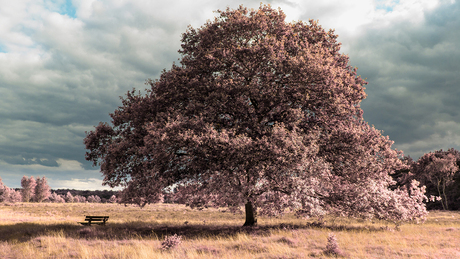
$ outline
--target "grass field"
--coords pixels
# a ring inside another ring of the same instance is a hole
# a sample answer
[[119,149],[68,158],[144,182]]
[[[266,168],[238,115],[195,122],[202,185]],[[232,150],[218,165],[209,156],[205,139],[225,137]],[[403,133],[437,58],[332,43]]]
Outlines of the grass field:
[[[460,212],[430,212],[427,221],[423,224],[406,224],[401,226],[399,231],[394,229],[394,225],[389,224],[340,218],[327,218],[324,224],[318,224],[313,220],[302,220],[289,215],[279,219],[259,218],[259,226],[252,228],[243,228],[244,216],[216,209],[192,210],[182,205],[160,204],[150,205],[143,208],[113,204],[48,204],[19,203],[7,205],[0,203],[0,258],[195,258],[335,258],[334,254],[325,253],[329,233],[335,234],[344,258],[460,258]],[[111,216],[106,226],[82,226],[76,222],[84,220],[84,215],[106,215]],[[162,249],[162,243],[166,237],[176,234],[182,237],[181,243],[170,249]]]

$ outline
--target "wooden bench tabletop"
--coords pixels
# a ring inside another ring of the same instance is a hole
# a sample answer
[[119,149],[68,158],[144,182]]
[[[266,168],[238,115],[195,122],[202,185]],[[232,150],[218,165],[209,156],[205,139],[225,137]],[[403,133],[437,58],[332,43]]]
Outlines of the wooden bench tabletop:
[[85,221],[81,222],[76,222],[84,225],[90,225],[92,224],[105,225],[106,222],[109,218],[109,216],[85,216]]

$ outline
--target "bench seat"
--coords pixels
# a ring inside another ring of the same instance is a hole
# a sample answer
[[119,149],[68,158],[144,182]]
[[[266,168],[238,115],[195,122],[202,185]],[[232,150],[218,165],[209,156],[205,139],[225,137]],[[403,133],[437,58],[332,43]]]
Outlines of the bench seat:
[[105,224],[109,218],[109,216],[86,216],[85,219],[85,221],[81,222],[77,222],[83,225],[93,225],[91,224],[105,225]]

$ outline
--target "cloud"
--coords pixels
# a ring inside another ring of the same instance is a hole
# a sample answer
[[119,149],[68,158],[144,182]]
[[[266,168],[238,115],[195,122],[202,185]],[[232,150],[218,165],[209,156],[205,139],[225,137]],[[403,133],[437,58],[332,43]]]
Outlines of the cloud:
[[[146,78],[157,78],[163,69],[171,67],[173,61],[179,59],[180,37],[189,24],[200,26],[215,15],[212,10],[228,6],[225,2],[200,2],[180,1],[176,6],[166,2],[77,0],[73,1],[13,1],[2,5],[0,12],[0,45],[4,53],[0,53],[0,118],[3,122],[0,126],[0,159],[9,166],[0,170],[3,178],[15,171],[19,180],[23,173],[35,174],[47,171],[63,170],[63,174],[69,174],[59,163],[62,159],[76,161],[87,171],[92,171],[91,163],[85,161],[83,141],[85,131],[89,131],[100,121],[110,121],[108,114],[121,104],[119,98],[134,87],[143,90]],[[42,170],[36,173],[34,165]],[[254,0],[254,7],[258,6],[258,2]]]
[[53,180],[49,181],[50,187],[51,185],[55,186],[54,189],[66,189],[87,190],[121,190],[120,186],[116,188],[111,188],[106,186],[102,186],[102,180],[101,180],[97,178],[79,179],[72,178],[69,180]]
[[[403,150],[407,150],[416,155],[420,156],[427,152],[428,149],[432,151],[441,149],[446,150],[451,147],[460,147],[460,123],[457,121],[440,121],[432,125],[428,129],[428,134],[422,138],[419,138],[407,143],[398,144],[399,148]],[[439,147],[435,149],[432,147]]]
[[[22,175],[46,175],[54,185],[67,184],[74,186],[99,183],[82,179],[102,179],[101,174],[84,159],[85,150],[82,142],[86,131],[90,131],[100,121],[110,121],[108,114],[121,104],[119,98],[134,87],[143,91],[145,79],[158,78],[163,69],[168,69],[179,58],[180,40],[188,25],[199,27],[218,14],[212,12],[218,9],[237,8],[242,2],[228,1],[177,1],[169,2],[132,0],[128,1],[90,0],[33,0],[11,1],[0,0],[0,107],[0,165],[0,175],[8,185],[18,185]],[[342,52],[350,55],[352,66],[359,66],[358,72],[370,82],[367,88],[368,98],[362,103],[365,119],[395,140],[395,147],[416,158],[425,152],[452,147],[459,149],[459,72],[460,10],[458,1],[444,0],[367,0],[347,1],[331,0],[323,1],[279,0],[265,2],[287,13],[287,21],[317,19],[325,29],[335,29],[343,45]],[[261,1],[242,1],[245,6],[257,8]]]
[[[460,52],[457,47],[460,37],[459,3],[446,1],[435,4],[428,4],[424,10],[423,3],[410,9],[409,4],[394,8],[395,12],[399,12],[398,17],[410,17],[406,19],[391,19],[389,24],[382,26],[371,24],[364,27],[364,36],[353,40],[354,48],[350,49],[351,62],[361,68],[357,71],[364,77],[368,78],[369,84],[366,91],[369,97],[362,104],[365,119],[372,124],[381,129],[395,141],[395,147],[416,158],[430,151],[452,147],[459,149],[459,135],[454,132],[460,126],[460,103],[457,98],[460,94],[460,75],[458,74],[460,62]],[[406,11],[406,16],[400,13]]]
[[[0,160],[1,174],[2,181],[10,188],[20,188],[20,180],[23,175],[28,176],[41,177],[45,176],[48,179],[48,183],[52,189],[71,189],[94,190],[113,189],[107,186],[103,186],[101,176],[99,170],[88,170],[84,169],[81,163],[75,160],[57,159],[57,161],[52,161],[57,165],[48,165],[49,161],[46,159],[31,158],[27,159],[21,157],[17,157],[17,161],[7,161]],[[115,188],[115,190],[119,190],[121,188]]]

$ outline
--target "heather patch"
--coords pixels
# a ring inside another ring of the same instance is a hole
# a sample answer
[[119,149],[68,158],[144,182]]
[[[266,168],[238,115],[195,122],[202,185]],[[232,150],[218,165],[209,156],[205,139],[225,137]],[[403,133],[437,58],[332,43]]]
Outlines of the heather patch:
[[161,249],[164,250],[169,250],[179,246],[181,243],[182,238],[181,236],[177,236],[177,234],[175,234],[171,236],[166,236],[164,241],[161,244]]

